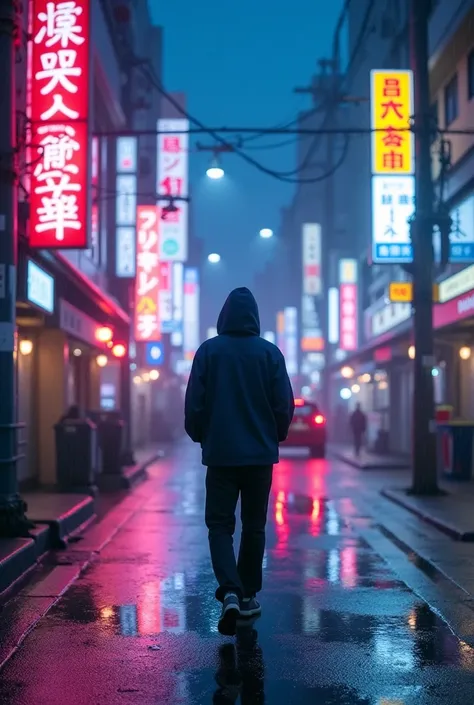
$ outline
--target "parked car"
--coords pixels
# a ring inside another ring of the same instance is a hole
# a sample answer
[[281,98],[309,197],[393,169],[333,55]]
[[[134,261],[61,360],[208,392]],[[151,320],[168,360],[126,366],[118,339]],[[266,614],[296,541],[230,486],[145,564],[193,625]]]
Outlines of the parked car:
[[311,457],[318,458],[324,458],[326,455],[326,442],[327,438],[326,419],[315,403],[307,401],[303,399],[295,399],[295,411],[287,439],[283,444],[288,447],[305,447],[309,449]]

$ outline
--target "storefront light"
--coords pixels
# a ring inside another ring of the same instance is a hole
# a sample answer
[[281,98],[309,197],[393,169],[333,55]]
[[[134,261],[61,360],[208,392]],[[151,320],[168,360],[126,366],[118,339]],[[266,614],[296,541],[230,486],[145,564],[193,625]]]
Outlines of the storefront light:
[[133,381],[134,384],[138,385],[142,383],[142,379],[141,376],[137,375],[138,376],[134,376]]
[[19,351],[23,356],[27,356],[31,354],[33,350],[33,343],[31,340],[27,339],[22,339],[19,343]]
[[414,360],[415,356],[415,347],[414,345],[410,345],[408,349],[408,355],[411,360]]
[[365,373],[358,377],[358,382],[362,384],[366,384],[371,382],[371,376],[369,373]]
[[432,369],[432,376],[434,377],[438,377],[440,373],[440,372],[439,368],[436,367]]
[[96,361],[97,365],[102,368],[106,366],[108,362],[107,356],[103,354],[101,354],[97,356]]
[[82,354],[82,350],[79,348],[74,348],[72,352],[73,356],[78,357],[80,357]]
[[106,326],[102,326],[97,329],[95,333],[96,340],[103,343],[107,343],[112,340],[113,336],[113,331],[110,327]]
[[388,382],[384,380],[381,380],[378,385],[378,389],[382,391],[388,389]]
[[349,366],[344,366],[341,370],[341,376],[346,379],[351,379],[354,375],[354,369]]
[[145,383],[150,381],[150,374],[147,372],[146,372],[142,374],[142,381],[145,382]]
[[349,400],[352,395],[352,393],[350,389],[348,388],[342,388],[340,391],[340,397],[344,400]]
[[160,375],[159,371],[154,369],[153,371],[152,369],[149,373],[150,380],[155,381],[159,379]]
[[117,358],[121,358],[125,357],[127,350],[126,346],[122,343],[118,343],[113,346],[112,350],[112,354]]
[[352,394],[358,394],[360,391],[360,387],[358,384],[354,384],[353,386],[352,384],[351,390]]
[[471,348],[467,346],[462,346],[459,351],[459,355],[462,360],[466,360],[470,359],[471,355]]

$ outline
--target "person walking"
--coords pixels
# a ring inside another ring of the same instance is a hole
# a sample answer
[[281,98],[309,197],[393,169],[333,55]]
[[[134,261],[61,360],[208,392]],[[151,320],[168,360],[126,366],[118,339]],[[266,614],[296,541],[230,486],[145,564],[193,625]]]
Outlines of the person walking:
[[[265,530],[273,467],[279,460],[279,443],[286,439],[294,411],[294,398],[283,355],[277,347],[261,337],[258,306],[250,290],[244,287],[232,290],[220,313],[217,324],[218,335],[202,344],[195,355],[185,397],[185,430],[193,441],[202,445],[202,465],[207,466],[205,519],[208,530],[212,565],[217,582],[216,599],[223,603],[218,628],[223,635],[234,635],[238,618],[258,616],[262,610],[256,597],[262,586],[262,567],[265,545]],[[242,536],[237,562],[233,548],[236,506],[240,495],[241,501]]]
[[366,414],[362,411],[360,403],[358,403],[350,418],[350,423],[353,436],[355,456],[359,458],[364,435],[367,429],[367,419]]

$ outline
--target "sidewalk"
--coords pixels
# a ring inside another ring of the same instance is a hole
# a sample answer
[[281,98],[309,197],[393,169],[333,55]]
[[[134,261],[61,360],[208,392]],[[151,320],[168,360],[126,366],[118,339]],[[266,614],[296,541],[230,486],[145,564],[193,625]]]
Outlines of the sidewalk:
[[379,491],[381,495],[403,508],[456,541],[474,542],[474,482],[454,482],[443,478],[439,478],[439,487],[445,494],[438,497],[425,497],[411,496],[407,491],[411,484],[411,472],[408,458],[392,456],[379,456],[364,451],[358,460],[349,446],[330,445],[329,454],[356,468],[363,470],[370,470],[370,484]]
[[35,525],[28,538],[10,539],[0,539],[0,600],[20,581],[24,580],[28,574],[49,551],[66,547],[69,541],[81,533],[99,517],[105,516],[123,496],[125,490],[129,490],[146,477],[147,467],[164,454],[161,447],[157,445],[138,450],[135,454],[136,463],[132,466],[124,469],[123,475],[114,476],[112,484],[103,480],[104,476],[99,476],[98,480],[101,488],[110,492],[97,497],[81,494],[72,494],[44,491],[26,493],[22,495],[28,507],[27,516]]
[[368,451],[364,447],[361,451],[360,456],[356,456],[351,446],[342,444],[330,444],[328,448],[329,454],[353,466],[362,470],[383,469],[403,469],[409,467],[409,460],[406,456],[386,455],[378,455]]

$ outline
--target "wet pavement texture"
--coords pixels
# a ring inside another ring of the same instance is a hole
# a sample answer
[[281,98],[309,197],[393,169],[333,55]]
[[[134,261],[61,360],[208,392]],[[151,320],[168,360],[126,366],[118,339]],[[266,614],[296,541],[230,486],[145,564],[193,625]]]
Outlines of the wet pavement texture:
[[240,624],[235,640],[217,634],[219,607],[214,598],[215,585],[208,555],[207,534],[203,521],[204,473],[197,448],[183,443],[171,456],[152,467],[143,508],[129,519],[83,573],[33,629],[4,668],[0,677],[0,702],[14,705],[223,704],[374,705],[469,705],[474,702],[474,650],[456,637],[432,609],[408,588],[389,561],[385,561],[363,535],[374,520],[354,502],[355,480],[336,461],[285,459],[275,467],[264,566],[263,616],[252,624]]

